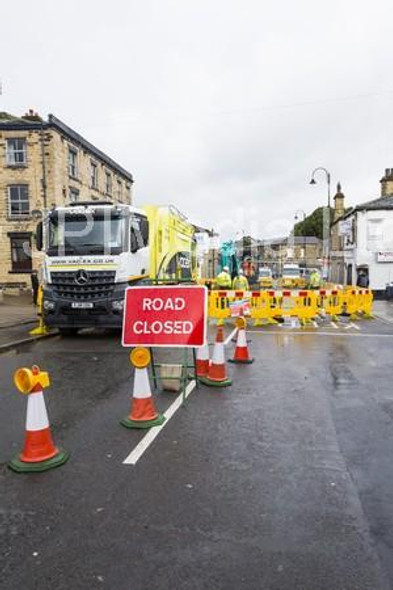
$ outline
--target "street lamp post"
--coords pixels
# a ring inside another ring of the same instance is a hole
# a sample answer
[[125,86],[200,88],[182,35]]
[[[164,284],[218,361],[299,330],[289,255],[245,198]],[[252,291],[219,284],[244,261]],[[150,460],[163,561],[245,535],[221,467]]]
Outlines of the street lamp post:
[[[299,213],[304,218],[300,221],[305,221],[306,217],[306,213],[301,209],[297,209],[294,218],[295,222],[297,222],[300,220]],[[306,247],[306,236],[303,235],[304,241],[304,254],[305,266],[307,266]],[[296,244],[295,227],[294,229],[294,248],[296,252]]]
[[[331,177],[330,173],[326,168],[322,167],[316,167],[312,172],[310,184],[317,184],[314,177],[317,172],[321,171],[325,174],[327,183],[328,193],[328,204],[327,208],[324,208],[323,223],[323,228],[324,232],[323,239],[325,254],[327,270],[327,277],[329,280],[330,268],[330,221],[331,199],[331,191],[330,187],[331,183]],[[327,235],[326,237],[325,228],[327,231]]]

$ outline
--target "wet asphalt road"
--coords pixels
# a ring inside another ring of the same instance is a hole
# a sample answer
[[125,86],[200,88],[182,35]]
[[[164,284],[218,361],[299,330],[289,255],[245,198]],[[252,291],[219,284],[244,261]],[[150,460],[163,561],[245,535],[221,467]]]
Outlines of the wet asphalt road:
[[[132,379],[127,351],[121,349],[116,334],[84,334],[72,339],[50,338],[0,355],[0,373],[2,382],[0,444],[0,586],[2,590],[57,590],[106,588],[112,590],[203,590],[376,590],[393,588],[393,416],[392,363],[393,325],[376,321],[359,323],[360,330],[344,324],[337,329],[330,326],[296,332],[281,327],[251,333],[254,365],[229,367],[234,386],[224,390],[204,388],[194,391],[135,466],[121,464],[145,433],[126,430],[117,421],[128,413]],[[50,372],[53,386],[45,393],[54,439],[72,453],[68,464],[43,474],[17,475],[8,470],[5,463],[21,449],[26,400],[14,390],[11,378],[15,368],[37,363]],[[172,403],[175,395],[167,392],[156,395],[156,405],[163,411]],[[234,349],[232,343],[226,348],[229,357]]]

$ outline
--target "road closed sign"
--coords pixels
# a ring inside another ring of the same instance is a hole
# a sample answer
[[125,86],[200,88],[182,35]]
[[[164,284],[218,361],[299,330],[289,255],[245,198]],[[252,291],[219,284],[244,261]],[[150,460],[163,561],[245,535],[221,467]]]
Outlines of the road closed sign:
[[207,312],[207,288],[202,286],[165,286],[149,287],[131,287],[126,290],[123,323],[122,342],[123,346],[154,346],[177,347],[198,347],[204,345],[206,340]]

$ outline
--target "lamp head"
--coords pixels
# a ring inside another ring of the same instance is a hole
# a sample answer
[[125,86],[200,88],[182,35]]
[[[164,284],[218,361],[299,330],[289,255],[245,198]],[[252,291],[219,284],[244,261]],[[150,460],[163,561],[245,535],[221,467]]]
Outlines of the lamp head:
[[310,185],[314,185],[317,184],[314,178],[311,178],[310,183]]

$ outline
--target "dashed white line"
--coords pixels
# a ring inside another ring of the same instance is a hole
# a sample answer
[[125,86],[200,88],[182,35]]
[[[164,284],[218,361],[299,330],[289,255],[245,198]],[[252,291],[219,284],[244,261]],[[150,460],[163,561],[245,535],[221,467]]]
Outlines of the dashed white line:
[[[152,427],[122,463],[126,465],[135,465],[137,462],[159,434],[162,429],[166,426],[170,419],[182,404],[183,400],[183,393],[181,393],[164,413],[166,419],[164,423],[158,426]],[[189,396],[196,387],[196,383],[194,379],[188,385],[185,392],[185,399]]]

